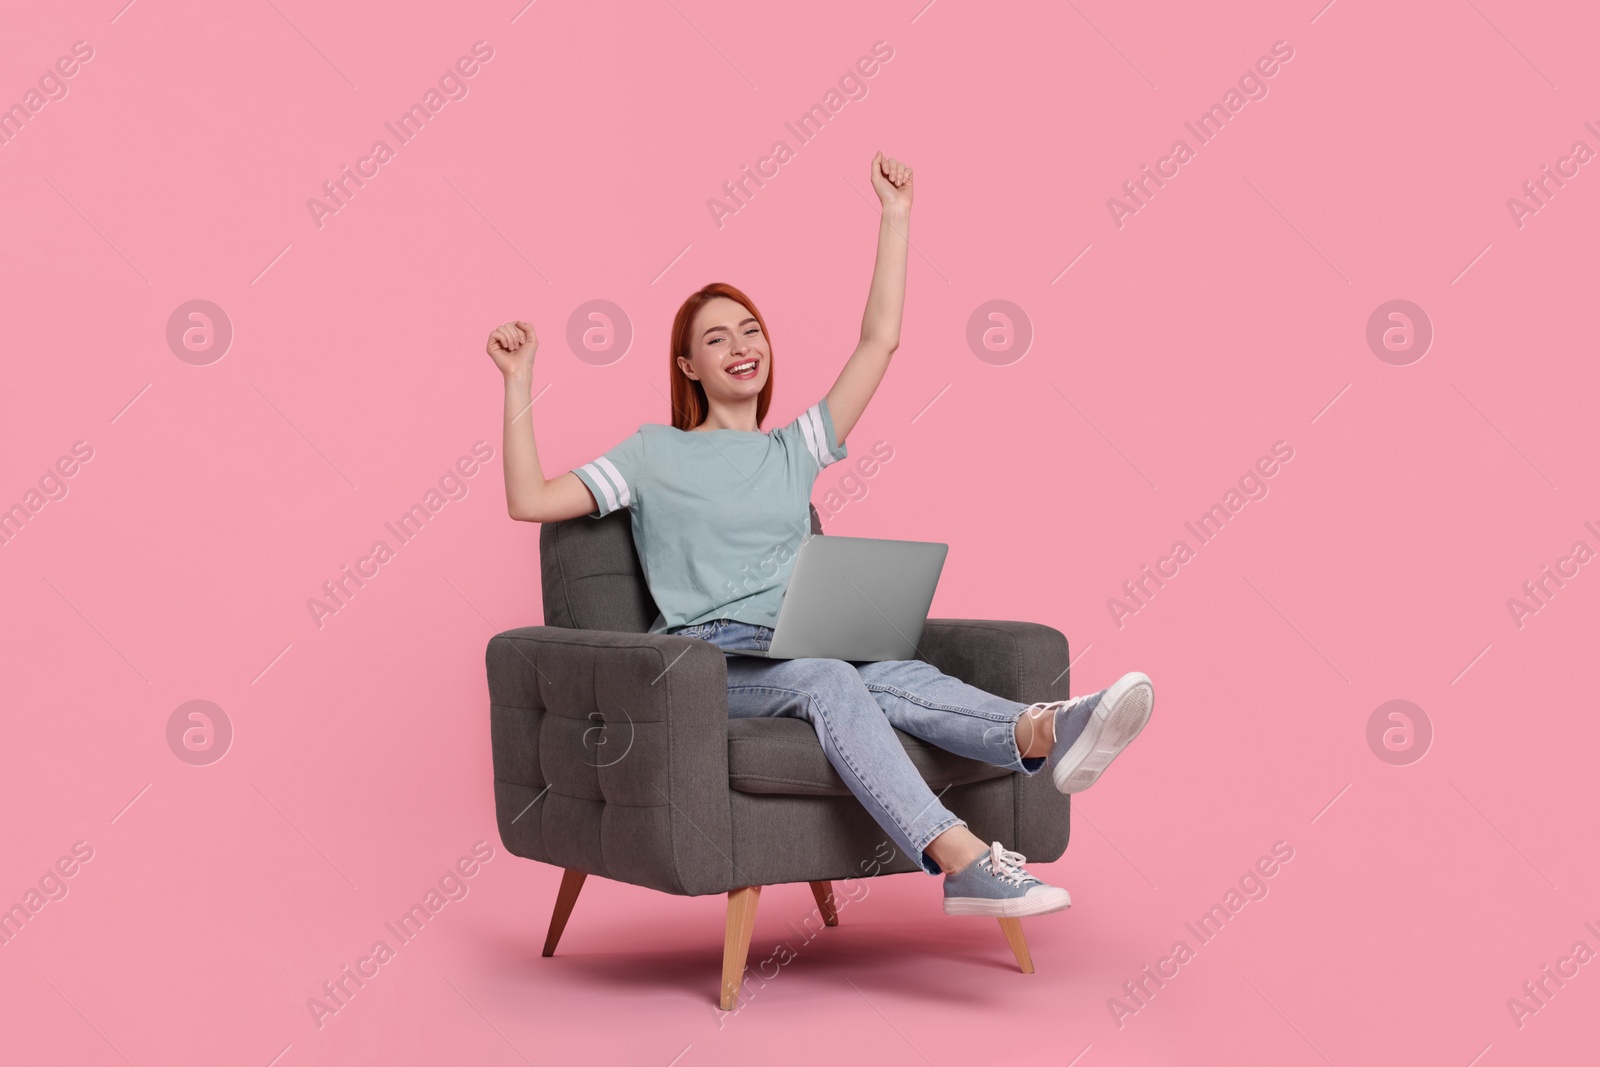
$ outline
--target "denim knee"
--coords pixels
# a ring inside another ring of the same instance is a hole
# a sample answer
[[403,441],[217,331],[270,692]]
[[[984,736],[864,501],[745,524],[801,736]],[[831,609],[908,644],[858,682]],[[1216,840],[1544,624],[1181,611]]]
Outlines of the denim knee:
[[790,661],[795,664],[804,664],[805,678],[798,686],[814,698],[831,696],[857,689],[865,693],[865,689],[856,670],[850,663],[835,659],[810,659]]

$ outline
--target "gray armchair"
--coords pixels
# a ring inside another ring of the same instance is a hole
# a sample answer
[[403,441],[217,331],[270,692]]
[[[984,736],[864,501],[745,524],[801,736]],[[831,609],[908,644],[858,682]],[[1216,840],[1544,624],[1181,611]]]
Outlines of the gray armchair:
[[[891,843],[828,763],[810,723],[790,718],[728,719],[725,655],[708,641],[646,632],[657,614],[634,549],[627,511],[596,520],[587,517],[542,525],[540,543],[545,624],[495,634],[486,647],[495,797],[500,836],[508,852],[565,869],[543,953],[552,955],[586,877],[591,874],[680,895],[729,894],[720,1003],[726,1011],[736,1006],[761,885],[810,882],[825,926],[837,925],[833,880],[921,870]],[[926,781],[981,839],[1001,841],[1040,863],[1060,858],[1068,842],[1069,798],[1055,791],[1047,773],[1025,776],[949,753],[900,732],[899,739]],[[1069,689],[1067,640],[1057,630],[1027,622],[929,619],[920,643],[922,656],[945,672],[986,690],[1022,702],[1065,699]],[[1001,926],[1023,972],[1033,969],[1019,920],[1000,919]],[[813,507],[812,530],[822,533]]]

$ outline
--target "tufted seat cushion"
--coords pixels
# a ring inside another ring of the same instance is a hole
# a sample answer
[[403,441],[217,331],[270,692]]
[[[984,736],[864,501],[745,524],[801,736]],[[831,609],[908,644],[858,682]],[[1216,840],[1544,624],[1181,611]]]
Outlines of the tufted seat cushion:
[[[850,796],[850,790],[828,761],[812,724],[797,718],[740,718],[728,721],[728,763],[730,787],[740,792],[822,796]],[[1010,770],[950,753],[897,730],[896,735],[925,781],[935,790],[1006,776]]]

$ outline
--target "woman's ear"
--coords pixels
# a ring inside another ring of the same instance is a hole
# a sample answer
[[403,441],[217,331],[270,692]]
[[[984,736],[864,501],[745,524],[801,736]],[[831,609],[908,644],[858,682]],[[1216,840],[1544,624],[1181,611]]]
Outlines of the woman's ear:
[[678,356],[676,361],[686,377],[692,380],[698,380],[698,376],[693,372],[691,363],[686,357]]

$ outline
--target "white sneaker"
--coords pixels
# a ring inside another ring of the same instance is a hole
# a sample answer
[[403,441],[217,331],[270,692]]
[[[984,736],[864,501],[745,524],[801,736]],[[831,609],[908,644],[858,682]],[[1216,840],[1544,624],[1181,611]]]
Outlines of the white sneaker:
[[[1129,672],[1103,691],[1061,703],[1056,720],[1058,736],[1049,758],[1053,783],[1060,792],[1067,794],[1083,791],[1094,783],[1110,763],[1145,727],[1153,709],[1153,683],[1143,672]],[[1072,717],[1075,710],[1081,718],[1087,712],[1082,728],[1075,737],[1061,734],[1059,728]]]

